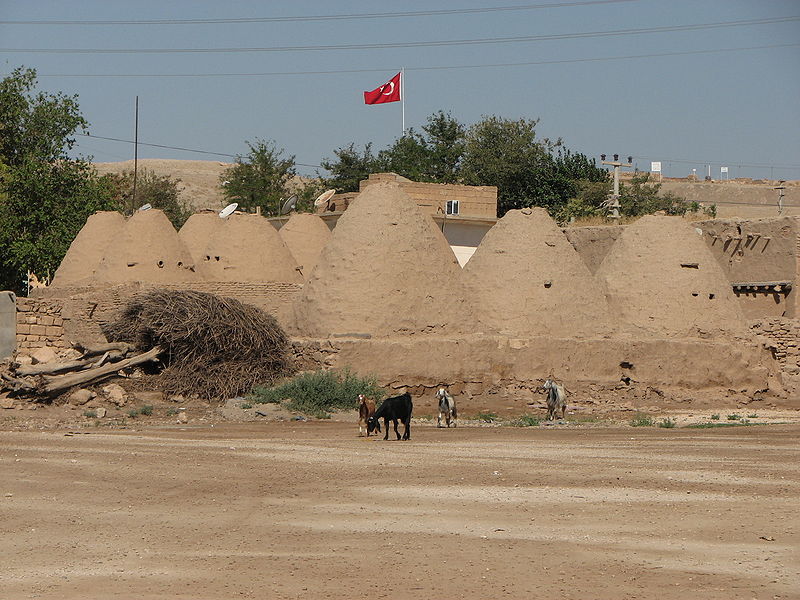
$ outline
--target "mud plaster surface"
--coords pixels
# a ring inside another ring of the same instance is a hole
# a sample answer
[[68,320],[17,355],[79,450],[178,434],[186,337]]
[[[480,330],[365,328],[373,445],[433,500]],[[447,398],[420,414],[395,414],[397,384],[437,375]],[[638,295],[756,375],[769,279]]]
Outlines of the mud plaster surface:
[[193,270],[194,264],[188,249],[183,244],[171,223],[161,210],[154,209],[144,211],[138,211],[128,219],[119,234],[106,249],[104,257],[95,273],[95,282],[108,282],[118,284],[134,282],[163,283],[197,281],[197,276]]
[[319,336],[358,334],[371,335],[405,334],[456,331],[473,320],[464,303],[458,264],[446,240],[437,227],[396,184],[375,184],[363,191],[338,221],[331,240],[323,250],[316,268],[295,304],[293,327],[302,335]]
[[596,273],[597,278],[605,287],[610,307],[619,317],[621,321],[632,326],[636,335],[711,337],[724,336],[747,336],[743,313],[723,271],[694,227],[678,217],[646,216],[625,228]]
[[535,208],[509,211],[486,235],[463,271],[466,298],[474,307],[474,312],[488,331],[500,332],[513,337],[527,337],[539,335],[568,336],[596,336],[610,333],[609,309],[602,289],[592,276],[584,262],[544,209]]
[[70,246],[53,279],[53,286],[62,287],[90,280],[94,275],[109,248],[110,244],[118,238],[125,225],[125,219],[118,211],[99,211],[88,217],[87,221]]
[[197,269],[202,278],[209,281],[269,282],[302,283],[302,277],[297,268],[295,260],[276,230],[266,219],[258,215],[240,214],[236,213],[226,218],[221,226],[216,228],[205,249],[205,253],[198,265]]
[[195,265],[199,265],[206,254],[206,249],[212,236],[224,223],[216,211],[206,211],[192,214],[178,232],[179,237],[189,251],[194,261]]
[[279,229],[279,234],[301,268],[304,279],[309,279],[318,261],[323,248],[330,240],[332,236],[331,231],[322,219],[316,215],[305,213],[298,213],[291,216],[287,222]]

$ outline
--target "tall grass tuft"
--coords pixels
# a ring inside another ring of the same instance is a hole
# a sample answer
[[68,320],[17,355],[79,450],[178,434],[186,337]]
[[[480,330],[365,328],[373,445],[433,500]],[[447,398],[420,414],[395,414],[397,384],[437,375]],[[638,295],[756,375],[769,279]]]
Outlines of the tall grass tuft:
[[357,398],[360,393],[372,398],[378,403],[384,398],[385,392],[378,384],[375,376],[359,377],[347,369],[340,371],[325,371],[305,372],[279,385],[272,387],[254,387],[251,395],[248,399],[256,403],[271,403],[282,404],[290,410],[323,418],[328,416],[332,410],[347,410],[357,408]]

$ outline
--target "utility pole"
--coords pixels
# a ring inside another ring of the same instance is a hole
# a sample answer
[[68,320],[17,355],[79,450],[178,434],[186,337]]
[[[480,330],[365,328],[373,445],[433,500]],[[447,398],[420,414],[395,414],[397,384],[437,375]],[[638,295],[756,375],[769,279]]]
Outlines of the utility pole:
[[785,186],[785,180],[780,180],[779,185],[772,189],[779,191],[778,204],[778,215],[781,215],[783,210],[783,202]]
[[606,154],[601,154],[601,164],[606,165],[614,166],[613,192],[607,202],[607,206],[610,212],[609,217],[616,220],[620,219],[619,188],[619,171],[620,167],[628,168],[632,168],[632,156],[629,156],[626,163],[619,162],[619,154],[613,154],[613,161],[606,161]]
[[136,210],[137,206],[136,201],[136,194],[138,170],[138,94],[135,98],[135,119],[134,152],[134,175],[133,180],[132,203],[132,210]]

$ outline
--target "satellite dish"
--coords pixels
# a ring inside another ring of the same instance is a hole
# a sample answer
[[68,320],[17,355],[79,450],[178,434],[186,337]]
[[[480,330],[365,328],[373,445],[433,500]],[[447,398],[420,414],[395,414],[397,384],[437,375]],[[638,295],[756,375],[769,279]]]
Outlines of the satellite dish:
[[153,206],[149,203],[147,203],[138,208],[138,211],[146,211],[151,209],[152,207]]
[[331,189],[324,192],[318,196],[314,203],[314,206],[318,207],[328,203],[329,200],[335,195],[336,191],[335,189]]
[[284,202],[281,208],[279,215],[287,214],[296,208],[297,202],[298,199],[296,195],[292,195]]
[[238,203],[231,203],[219,212],[219,218],[225,218],[231,215],[238,207]]

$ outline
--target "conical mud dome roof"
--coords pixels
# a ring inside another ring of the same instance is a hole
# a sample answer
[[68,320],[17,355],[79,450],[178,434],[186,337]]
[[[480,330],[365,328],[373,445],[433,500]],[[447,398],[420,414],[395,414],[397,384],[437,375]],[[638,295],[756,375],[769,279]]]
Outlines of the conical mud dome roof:
[[701,237],[690,224],[679,217],[646,216],[626,227],[595,274],[605,288],[610,306],[625,324],[631,324],[637,331],[662,336],[712,337],[722,335],[744,335],[746,331],[744,316],[725,275]]
[[125,219],[121,213],[114,211],[101,211],[91,215],[72,243],[54,276],[52,286],[62,287],[89,282],[105,255],[110,244],[117,239],[125,224]]
[[299,213],[291,216],[278,232],[301,268],[304,278],[308,279],[317,263],[322,249],[331,238],[331,231],[322,219],[317,215],[306,213]]
[[199,265],[202,259],[205,255],[205,250],[212,236],[224,223],[216,211],[206,211],[196,213],[190,216],[178,232],[179,237],[189,251],[194,261],[195,265]]
[[276,230],[267,220],[259,215],[245,214],[234,214],[225,219],[225,223],[212,235],[201,259],[198,263],[198,272],[206,281],[267,282],[279,282],[302,283],[302,276],[297,270],[296,262]]
[[488,330],[515,337],[530,337],[544,335],[559,337],[583,337],[609,334],[609,311],[603,291],[569,241],[543,208],[510,210],[486,235],[463,271],[466,296],[480,322]]
[[332,335],[368,334],[375,336],[421,333],[449,333],[458,331],[460,323],[471,323],[463,300],[459,266],[446,240],[430,217],[423,214],[409,196],[395,184],[374,184],[361,193],[338,221],[331,240],[324,248],[314,271],[294,305],[294,326],[301,335],[324,337]]
[[95,279],[100,282],[115,283],[143,282],[156,283],[189,282],[198,280],[193,270],[193,261],[190,254],[179,238],[169,219],[160,210],[151,209],[146,211],[138,211],[128,219],[125,225],[109,246],[95,274]]

